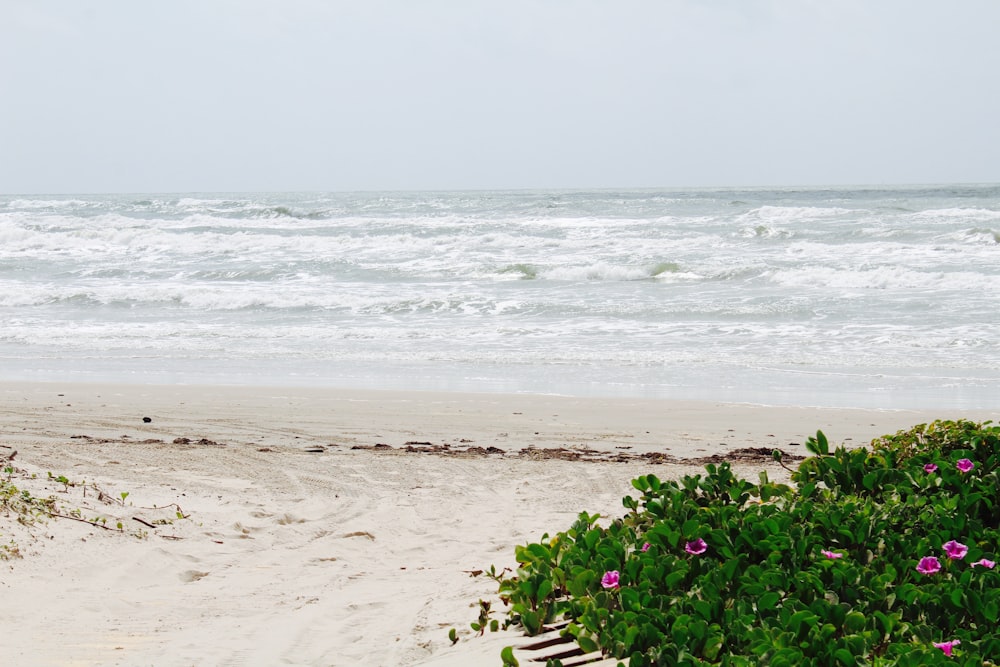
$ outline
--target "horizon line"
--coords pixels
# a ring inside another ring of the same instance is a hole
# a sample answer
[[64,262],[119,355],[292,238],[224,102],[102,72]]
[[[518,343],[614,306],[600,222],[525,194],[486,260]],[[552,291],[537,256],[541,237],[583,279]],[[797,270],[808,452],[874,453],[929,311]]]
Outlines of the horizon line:
[[1000,182],[983,181],[979,182],[910,182],[802,184],[775,185],[771,184],[739,185],[611,186],[507,187],[409,188],[370,189],[250,189],[138,190],[130,191],[0,192],[0,197],[69,196],[116,196],[206,194],[334,194],[421,193],[554,192],[683,191],[744,190],[827,190],[854,189],[897,189],[943,187],[1000,187]]

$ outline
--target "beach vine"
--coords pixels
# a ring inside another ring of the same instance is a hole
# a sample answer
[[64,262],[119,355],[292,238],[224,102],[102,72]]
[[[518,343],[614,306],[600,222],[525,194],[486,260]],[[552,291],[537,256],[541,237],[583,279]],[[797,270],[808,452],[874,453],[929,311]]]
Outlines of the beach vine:
[[[148,529],[171,524],[176,519],[189,518],[178,504],[137,508],[125,505],[130,492],[124,491],[113,496],[93,482],[73,481],[67,477],[48,472],[46,477],[31,473],[8,460],[4,465],[0,479],[0,517],[14,520],[15,524],[30,532],[35,527],[50,520],[62,520],[82,523],[94,528],[144,538],[149,535]],[[12,537],[0,544],[0,561],[23,557],[23,549]],[[158,517],[148,520],[131,512],[125,511],[127,507],[133,510],[143,510],[156,513]],[[52,490],[52,485],[57,485],[54,493],[40,494],[39,489]],[[80,496],[74,500],[72,495],[78,491]],[[131,520],[134,524],[130,524],[128,514],[133,514]],[[140,527],[132,528],[137,523]]]
[[[516,548],[517,570],[509,576],[497,575],[499,598],[507,605],[503,628],[519,628],[531,636],[550,630],[552,622],[568,622],[560,633],[574,641],[580,653],[599,651],[632,667],[723,665],[732,666],[867,665],[913,667],[932,665],[990,666],[1000,653],[1000,571],[997,567],[1000,526],[1000,427],[963,420],[932,422],[874,440],[869,447],[833,449],[822,431],[806,443],[810,456],[793,471],[790,484],[775,483],[763,471],[756,483],[736,477],[728,463],[706,465],[705,473],[667,482],[646,474],[632,481],[639,497],[624,497],[625,514],[602,525],[599,516],[583,512],[569,529]],[[500,657],[505,664],[517,663],[509,646]],[[483,629],[482,616],[472,627]]]

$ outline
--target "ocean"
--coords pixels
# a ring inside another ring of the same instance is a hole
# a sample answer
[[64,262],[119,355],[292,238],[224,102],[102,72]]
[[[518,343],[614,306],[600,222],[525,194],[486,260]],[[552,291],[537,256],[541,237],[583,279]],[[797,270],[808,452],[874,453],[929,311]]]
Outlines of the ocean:
[[0,380],[256,385],[537,393],[843,407],[956,409],[1000,408],[1000,185],[554,191],[156,194],[0,197]]

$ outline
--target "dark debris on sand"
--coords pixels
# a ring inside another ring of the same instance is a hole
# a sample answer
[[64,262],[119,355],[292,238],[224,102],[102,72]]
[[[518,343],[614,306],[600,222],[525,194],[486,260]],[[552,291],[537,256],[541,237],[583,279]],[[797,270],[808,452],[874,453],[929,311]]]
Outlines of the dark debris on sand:
[[[626,462],[645,461],[652,464],[692,464],[701,465],[726,462],[755,463],[773,460],[773,453],[776,448],[762,447],[748,447],[704,457],[684,458],[661,452],[634,453],[630,452],[597,450],[583,447],[556,447],[550,448],[526,447],[516,451],[508,451],[492,446],[486,448],[477,446],[455,447],[446,443],[437,445],[427,442],[408,442],[398,449],[384,443],[379,443],[373,446],[355,445],[351,449],[400,454],[427,454],[450,457],[487,457],[492,456],[536,460],[559,460],[589,462]],[[801,461],[805,457],[779,449],[783,461]]]
[[[408,441],[398,448],[382,442],[372,445],[353,445],[351,449],[398,455],[422,454],[458,458],[481,458],[492,457],[534,460],[556,460],[590,462],[646,462],[652,464],[691,464],[696,465],[717,464],[725,462],[760,463],[773,460],[773,452],[777,449],[781,454],[782,460],[788,462],[802,461],[805,457],[780,448],[762,447],[747,447],[702,457],[683,458],[664,452],[651,452],[637,453],[620,449],[612,451],[595,449],[583,446],[563,447],[525,447],[518,450],[505,450],[495,446],[485,447],[469,444],[473,441],[463,438],[455,445],[447,443],[435,444],[428,441]],[[134,440],[125,435],[118,438],[96,438],[86,435],[73,435],[71,439],[95,443],[147,444],[168,444],[158,439]],[[186,449],[197,446],[226,447],[226,444],[205,438],[196,439],[177,437],[169,444]],[[304,451],[311,453],[325,453],[329,448],[318,445],[310,445]],[[274,452],[272,448],[253,444],[260,452]]]

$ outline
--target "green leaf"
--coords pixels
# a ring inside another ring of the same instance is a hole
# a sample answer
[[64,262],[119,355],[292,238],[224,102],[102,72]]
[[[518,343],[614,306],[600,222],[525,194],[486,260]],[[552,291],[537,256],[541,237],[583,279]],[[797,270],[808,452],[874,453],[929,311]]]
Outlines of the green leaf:
[[950,594],[950,598],[952,602],[955,606],[960,608],[964,608],[963,601],[963,591],[960,589],[953,589]]
[[537,543],[532,543],[527,546],[528,551],[536,558],[540,560],[548,560],[550,556],[549,551],[545,546]]
[[576,639],[576,642],[584,653],[590,653],[599,650],[599,645],[590,637],[581,633]]
[[693,606],[697,614],[700,616],[706,621],[712,620],[712,604],[707,600],[694,600]]
[[638,591],[632,588],[622,588],[619,592],[622,608],[627,611],[638,611],[642,609],[642,605],[640,603]]
[[839,664],[849,667],[857,664],[857,661],[850,651],[844,648],[839,648],[834,653],[834,657]]
[[866,621],[865,615],[857,611],[852,611],[846,615],[844,622],[844,627],[847,632],[852,634],[857,633],[864,629]]
[[988,621],[995,624],[1000,618],[1000,605],[996,602],[988,602],[982,606],[982,612]]
[[[724,637],[720,634],[714,634],[706,640],[703,650],[704,658],[710,661],[714,661],[716,660],[724,645]],[[740,664],[735,662],[732,664]]]
[[521,614],[521,622],[527,634],[532,635],[538,634],[541,629],[542,624],[542,620],[539,613],[531,610],[524,610]]
[[817,622],[820,618],[815,614],[808,610],[802,610],[793,614],[789,620],[789,627],[793,633],[798,634],[802,631],[806,630]]
[[593,570],[586,569],[578,573],[571,580],[567,580],[566,585],[567,589],[573,597],[581,598],[585,597],[588,593],[589,586],[597,579],[596,575]]
[[668,574],[664,581],[665,587],[669,590],[674,588],[687,576],[687,572],[682,570],[677,570]]
[[623,643],[625,647],[625,652],[630,653],[632,648],[642,629],[637,625],[631,625],[626,632]]
[[882,631],[883,635],[887,637],[891,635],[896,623],[893,617],[876,610],[873,615]]
[[829,447],[827,439],[825,435],[822,431],[818,430],[815,437],[809,437],[806,442],[805,446],[808,452],[816,456],[825,456],[829,454]]
[[537,591],[537,600],[541,602],[547,599],[551,593],[553,589],[552,581],[548,579],[544,579],[539,583]]
[[863,476],[862,483],[865,488],[870,491],[874,490],[876,482],[878,478],[878,474],[873,471]]
[[781,597],[779,593],[772,591],[762,594],[757,603],[757,609],[763,611],[768,611],[775,608]]
[[733,557],[724,562],[721,567],[722,572],[727,581],[732,581],[740,564],[740,558]]
[[502,649],[500,657],[502,661],[503,667],[519,667],[519,661],[513,656],[513,649],[510,645]]

